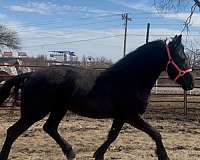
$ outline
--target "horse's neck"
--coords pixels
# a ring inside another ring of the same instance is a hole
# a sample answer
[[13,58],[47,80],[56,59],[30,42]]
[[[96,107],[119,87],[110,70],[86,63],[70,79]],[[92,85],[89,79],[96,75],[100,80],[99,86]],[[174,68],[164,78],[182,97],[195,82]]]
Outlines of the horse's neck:
[[143,64],[142,62],[141,68],[138,68],[138,71],[141,77],[139,79],[140,82],[139,82],[141,86],[139,87],[143,87],[145,91],[146,90],[149,90],[149,93],[154,85],[155,85],[156,81],[159,77],[159,76],[164,69],[165,68],[167,55],[164,54],[166,54],[162,48],[158,48],[156,51],[156,53],[150,53],[152,52],[146,53],[145,59]]

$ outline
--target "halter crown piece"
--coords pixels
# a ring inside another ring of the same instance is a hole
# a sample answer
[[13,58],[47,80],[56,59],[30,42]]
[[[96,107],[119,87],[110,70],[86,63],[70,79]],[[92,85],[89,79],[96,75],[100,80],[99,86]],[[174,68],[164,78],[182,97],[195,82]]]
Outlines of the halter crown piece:
[[187,73],[192,71],[192,69],[190,68],[186,69],[182,69],[176,64],[172,58],[168,45],[166,43],[166,48],[168,56],[168,61],[166,67],[166,73],[169,65],[170,64],[171,64],[175,67],[178,72],[178,74],[174,79],[174,81],[176,81],[181,77],[185,75]]

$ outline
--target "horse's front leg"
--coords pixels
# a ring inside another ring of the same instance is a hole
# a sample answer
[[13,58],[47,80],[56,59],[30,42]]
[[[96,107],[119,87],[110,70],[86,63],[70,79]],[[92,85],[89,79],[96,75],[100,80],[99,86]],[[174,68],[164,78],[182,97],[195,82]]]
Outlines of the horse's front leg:
[[130,123],[131,125],[140,130],[146,133],[155,141],[157,149],[156,152],[158,156],[158,160],[169,160],[169,158],[166,151],[164,146],[162,140],[161,134],[154,128],[149,124],[143,120],[140,116],[138,116],[134,118]]
[[110,145],[117,137],[124,123],[123,121],[114,119],[112,125],[112,126],[109,132],[108,136],[106,140],[97,150],[94,154],[94,156],[95,160],[102,160],[104,159],[104,155],[106,151]]

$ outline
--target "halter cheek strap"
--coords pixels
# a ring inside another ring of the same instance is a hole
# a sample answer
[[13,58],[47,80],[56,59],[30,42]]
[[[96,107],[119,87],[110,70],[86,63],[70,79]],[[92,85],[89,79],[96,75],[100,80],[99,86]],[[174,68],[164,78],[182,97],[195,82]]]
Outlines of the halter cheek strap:
[[185,75],[187,73],[192,71],[192,69],[191,68],[187,69],[182,69],[176,64],[172,58],[172,56],[171,56],[169,48],[167,44],[166,43],[166,48],[168,56],[168,61],[166,67],[166,72],[170,63],[171,64],[175,67],[178,72],[178,74],[174,79],[174,81],[176,81],[181,77]]

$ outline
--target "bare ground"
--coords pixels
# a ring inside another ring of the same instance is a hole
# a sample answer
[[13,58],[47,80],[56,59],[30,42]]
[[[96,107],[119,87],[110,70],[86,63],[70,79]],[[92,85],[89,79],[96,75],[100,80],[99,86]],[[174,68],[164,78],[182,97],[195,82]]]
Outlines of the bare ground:
[[[186,120],[158,118],[159,119],[151,118],[146,119],[156,128],[160,131],[163,137],[163,140],[170,158],[173,160],[200,160],[200,123],[195,120]],[[69,116],[64,119],[60,126],[60,133],[72,144],[77,156],[77,160],[92,160],[93,154],[98,147],[105,139],[108,131],[111,125],[111,120],[96,120],[75,116]],[[42,125],[45,121],[40,121],[33,126],[27,131],[14,143],[9,159],[12,160],[63,160],[67,159],[63,155],[60,148],[57,145],[42,129]],[[105,156],[105,160],[153,160],[157,159],[154,151],[155,145],[153,141],[147,135],[140,131],[135,129],[128,125],[125,125],[118,138],[111,146]],[[4,111],[0,110],[0,146],[1,148],[6,135],[6,129],[14,123],[18,117],[16,113],[10,114],[10,111]]]

